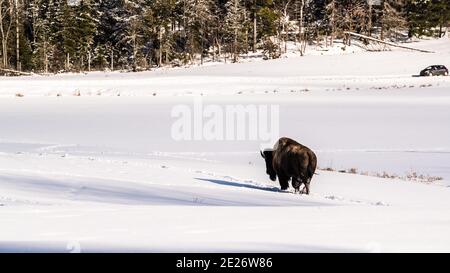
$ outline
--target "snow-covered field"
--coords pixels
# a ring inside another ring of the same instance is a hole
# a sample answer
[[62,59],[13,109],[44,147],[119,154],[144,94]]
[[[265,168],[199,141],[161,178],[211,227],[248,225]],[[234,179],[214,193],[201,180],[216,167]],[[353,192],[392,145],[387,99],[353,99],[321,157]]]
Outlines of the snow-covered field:
[[[0,79],[0,252],[39,251],[66,252],[75,251],[187,251],[317,252],[344,251],[370,252],[375,251],[450,251],[450,77],[419,78],[413,76],[430,64],[443,64],[450,68],[450,38],[418,42],[412,46],[436,51],[430,54],[399,50],[387,52],[357,52],[353,54],[295,57],[269,61],[160,70],[133,74],[96,72],[85,75],[38,76]],[[396,174],[402,177],[411,172],[444,178],[431,184],[319,170],[312,182],[312,195],[304,196],[279,191],[279,185],[266,177],[264,161],[259,155],[260,143],[255,141],[176,141],[171,137],[172,107],[181,104],[191,105],[200,94],[205,105],[280,105],[280,135],[292,137],[317,152],[320,168],[346,169],[357,168],[359,172]]]

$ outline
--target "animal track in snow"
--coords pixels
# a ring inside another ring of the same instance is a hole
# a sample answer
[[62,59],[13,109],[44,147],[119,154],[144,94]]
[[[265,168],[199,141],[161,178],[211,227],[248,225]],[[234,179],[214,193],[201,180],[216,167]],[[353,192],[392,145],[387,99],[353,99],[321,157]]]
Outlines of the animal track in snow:
[[347,202],[361,204],[376,206],[389,206],[389,204],[385,203],[386,202],[378,201],[374,202],[366,201],[351,199],[347,199],[343,197],[332,195],[328,195],[323,198],[335,201]]

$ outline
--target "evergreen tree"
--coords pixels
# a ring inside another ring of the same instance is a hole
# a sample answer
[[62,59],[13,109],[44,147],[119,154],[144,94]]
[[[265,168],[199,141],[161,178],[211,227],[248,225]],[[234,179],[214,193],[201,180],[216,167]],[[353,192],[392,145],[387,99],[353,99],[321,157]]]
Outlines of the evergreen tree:
[[176,2],[173,0],[155,0],[147,6],[144,12],[144,25],[145,29],[144,34],[146,37],[144,51],[146,57],[145,60],[156,63],[159,67],[170,61],[174,57],[173,46],[174,42],[173,38],[174,26],[174,15],[176,7]]
[[227,43],[228,45],[229,51],[232,55],[233,62],[237,62],[240,52],[242,49],[242,43],[244,39],[243,30],[244,32],[244,24],[246,16],[245,14],[246,12],[242,4],[242,0],[229,0],[226,5],[227,14],[225,18]]
[[63,50],[65,57],[65,65],[64,67],[66,71],[70,71],[73,67],[73,60],[75,60],[77,56],[78,50],[78,42],[80,38],[79,30],[77,24],[77,16],[76,7],[71,5],[64,1],[62,5],[63,8],[62,13],[63,19],[64,17],[62,28]]
[[241,54],[262,49],[269,58],[275,58],[287,49],[287,41],[300,42],[300,52],[304,53],[306,45],[326,37],[326,45],[337,39],[351,40],[343,33],[350,31],[385,39],[399,40],[406,31],[409,36],[443,36],[450,22],[450,2],[446,0],[382,0],[378,2],[362,0],[84,0],[0,0],[0,68],[40,72],[77,71],[96,69],[147,69],[153,66],[176,65],[182,63],[203,62],[205,57],[211,57],[215,60],[230,57],[235,63]]
[[[408,1],[405,8],[407,14],[407,18],[409,27],[409,36],[436,36],[441,37],[444,32],[443,30],[445,26],[449,26],[450,16],[450,2],[447,0],[417,0],[413,1]],[[438,28],[436,32],[436,27]]]
[[94,46],[93,65],[102,70],[110,68],[108,69],[114,70],[116,63],[114,61],[118,54],[116,34],[122,30],[117,30],[119,16],[121,11],[120,6],[121,0],[101,0],[97,2],[96,10],[98,14],[99,22],[97,25],[97,34],[94,38]]
[[77,36],[79,37],[77,49],[80,60],[80,66],[82,70],[85,68],[86,61],[89,71],[91,67],[91,58],[94,40],[95,35],[97,30],[97,26],[98,20],[94,19],[98,16],[96,9],[92,1],[86,0],[82,0],[80,4],[76,10],[76,20]]

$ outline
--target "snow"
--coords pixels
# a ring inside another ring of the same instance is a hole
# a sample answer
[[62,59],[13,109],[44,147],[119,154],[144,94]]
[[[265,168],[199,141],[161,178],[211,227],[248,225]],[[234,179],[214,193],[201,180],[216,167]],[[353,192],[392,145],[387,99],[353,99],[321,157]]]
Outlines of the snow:
[[[0,78],[0,252],[148,252],[209,252],[213,251],[250,252],[410,252],[429,251],[448,252],[450,248],[450,166],[450,131],[447,125],[450,120],[450,77],[412,77],[429,64],[443,64],[450,68],[450,39],[420,41],[410,46],[436,51],[431,54],[400,50],[385,52],[357,52],[349,54],[310,54],[302,58],[290,56],[276,60],[157,70],[139,73],[102,73]],[[356,168],[362,171],[404,175],[411,172],[444,178],[431,184],[319,170],[312,182],[310,197],[281,191],[278,184],[271,182],[265,173],[265,164],[259,153],[260,143],[256,141],[174,141],[171,136],[171,109],[178,104],[192,105],[196,94],[202,94],[204,104],[228,105],[243,104],[274,104],[280,106],[280,135],[292,137],[316,151],[320,167],[338,170]]]
[[450,78],[428,78],[412,77],[431,64],[442,64],[450,67],[443,56],[450,56],[450,39],[445,38],[438,40],[426,41],[413,46],[418,48],[432,49],[437,53],[431,54],[414,52],[406,50],[397,50],[382,52],[360,52],[344,55],[334,54],[321,56],[311,55],[256,62],[200,66],[187,68],[163,68],[148,72],[135,73],[107,72],[96,72],[85,74],[66,74],[55,76],[14,77],[2,79],[0,90],[0,96],[14,96],[19,93],[28,96],[73,96],[79,92],[82,96],[175,96],[195,94],[213,95],[261,93],[277,91],[282,92],[321,91],[360,91],[405,90],[424,88],[444,88],[449,86]]

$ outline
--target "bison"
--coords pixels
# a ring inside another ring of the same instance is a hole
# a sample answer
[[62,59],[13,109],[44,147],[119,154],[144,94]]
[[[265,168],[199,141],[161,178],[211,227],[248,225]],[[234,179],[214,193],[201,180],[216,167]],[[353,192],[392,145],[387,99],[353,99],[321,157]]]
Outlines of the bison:
[[[317,163],[317,158],[314,152],[310,149],[289,138],[284,137],[279,139],[273,149],[261,151],[261,155],[265,159],[266,165],[266,172],[272,181],[276,181],[277,176],[282,190],[285,190],[289,188],[289,180],[292,179],[292,185],[296,192],[309,194],[310,192],[310,183],[316,169]],[[301,192],[300,191],[300,187],[303,183],[305,185]]]

